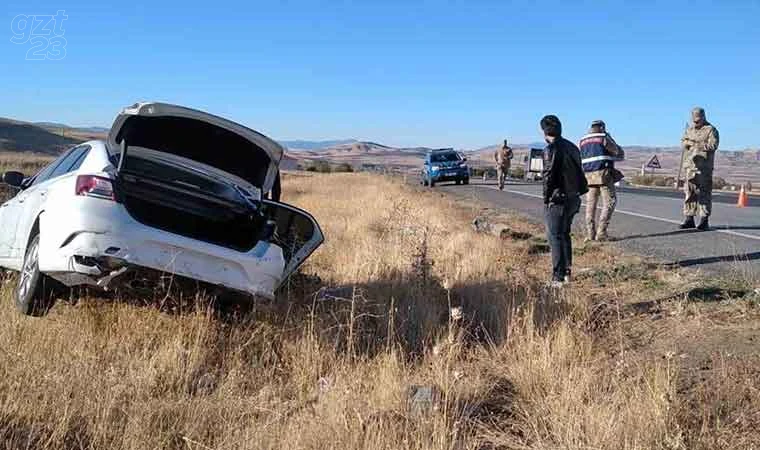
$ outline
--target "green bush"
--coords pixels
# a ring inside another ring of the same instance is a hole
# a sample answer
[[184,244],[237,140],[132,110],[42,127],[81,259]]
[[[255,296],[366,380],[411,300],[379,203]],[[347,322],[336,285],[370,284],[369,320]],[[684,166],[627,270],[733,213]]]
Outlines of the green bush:
[[332,169],[330,165],[327,161],[318,160],[313,162],[308,166],[307,166],[306,170],[310,172],[327,173],[331,173]]
[[[645,186],[670,186],[666,183],[668,182],[668,178],[662,175],[636,175],[631,178],[631,181],[633,184]],[[673,182],[669,185],[672,186]]]
[[509,172],[509,173],[511,177],[520,179],[525,177],[525,168],[521,166],[515,166],[517,167],[512,167]]
[[726,180],[724,178],[720,177],[713,177],[713,189],[721,190],[725,188],[728,184]]
[[340,164],[339,164],[333,168],[333,172],[340,172],[349,173],[354,172],[353,166],[347,163],[342,163]]

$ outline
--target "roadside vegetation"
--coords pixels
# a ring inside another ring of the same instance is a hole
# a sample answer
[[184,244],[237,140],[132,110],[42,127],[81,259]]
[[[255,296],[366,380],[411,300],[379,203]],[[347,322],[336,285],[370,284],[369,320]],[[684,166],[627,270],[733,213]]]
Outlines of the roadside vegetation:
[[[471,176],[477,178],[482,177],[485,172],[489,178],[494,178],[497,176],[497,172],[495,168],[491,167],[472,167],[471,170]],[[524,167],[520,166],[514,166],[509,168],[509,176],[513,178],[520,179],[525,178],[525,171]]]
[[[322,449],[685,449],[756,448],[760,443],[760,372],[755,339],[759,318],[754,281],[738,272],[733,279],[705,281],[687,272],[620,255],[602,245],[578,246],[574,286],[559,293],[544,288],[549,261],[541,229],[510,214],[454,202],[451,198],[386,177],[367,174],[302,173],[283,176],[283,200],[313,212],[325,231],[326,243],[286,285],[275,302],[237,303],[173,280],[160,280],[137,295],[96,296],[80,291],[60,300],[46,318],[34,319],[17,315],[11,300],[16,276],[5,274],[0,297],[0,448],[69,449]],[[470,224],[477,215],[501,226],[499,233],[477,232]]]
[[323,160],[317,160],[311,162],[306,165],[305,169],[307,172],[330,173],[339,173],[354,172],[353,166],[351,164],[347,163],[332,164],[327,161]]
[[[662,175],[651,175],[635,175],[630,178],[630,182],[635,185],[644,186],[669,187],[673,187],[676,181],[675,177]],[[733,186],[721,177],[713,177],[713,189],[720,190]]]
[[0,152],[0,173],[11,170],[21,171],[23,173],[27,175],[32,175],[38,171],[54,159],[54,156],[50,156],[41,154],[25,153],[8,153]]

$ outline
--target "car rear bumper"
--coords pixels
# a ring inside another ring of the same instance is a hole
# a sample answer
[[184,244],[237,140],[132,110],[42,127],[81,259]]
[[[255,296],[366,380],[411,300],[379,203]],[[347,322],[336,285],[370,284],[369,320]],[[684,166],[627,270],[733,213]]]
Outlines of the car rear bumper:
[[68,285],[93,284],[107,288],[113,276],[125,268],[140,267],[177,275],[271,299],[282,280],[285,263],[282,248],[269,243],[260,242],[250,251],[242,252],[152,228],[135,221],[119,203],[86,197],[77,199],[77,208],[67,208],[67,212],[50,209],[44,212],[40,219],[40,270]]
[[469,178],[469,170],[455,169],[453,170],[443,170],[436,172],[431,173],[431,179],[436,182],[441,181],[450,181],[461,180]]

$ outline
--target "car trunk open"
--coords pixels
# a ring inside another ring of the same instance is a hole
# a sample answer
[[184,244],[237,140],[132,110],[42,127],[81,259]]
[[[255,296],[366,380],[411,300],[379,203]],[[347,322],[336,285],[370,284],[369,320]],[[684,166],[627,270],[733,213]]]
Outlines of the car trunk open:
[[123,111],[117,118],[109,135],[109,146],[114,165],[118,167],[115,187],[117,198],[135,220],[154,228],[243,252],[251,251],[259,241],[271,242],[283,248],[287,267],[284,275],[291,273],[323,240],[317,224],[307,213],[285,205],[262,201],[263,194],[271,189],[277,174],[277,165],[282,155],[282,148],[270,139],[242,126],[205,113],[171,105],[157,104],[138,104]]
[[215,178],[204,172],[165,158],[158,153],[145,149],[128,147],[129,158],[123,162],[117,178],[116,189],[117,197],[124,205],[131,216],[143,224],[177,234],[244,252],[253,248],[261,237],[266,222],[245,198],[243,193],[253,194],[244,188],[236,189],[234,185]]

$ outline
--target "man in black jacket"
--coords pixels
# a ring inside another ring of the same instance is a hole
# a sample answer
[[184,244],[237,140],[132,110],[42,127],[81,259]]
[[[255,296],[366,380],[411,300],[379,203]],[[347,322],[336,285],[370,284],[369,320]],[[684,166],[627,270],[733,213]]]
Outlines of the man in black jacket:
[[562,129],[560,120],[555,115],[549,115],[542,118],[540,123],[547,144],[543,154],[543,198],[545,206],[545,218],[548,237],[552,253],[552,284],[557,287],[563,282],[569,282],[572,263],[572,246],[570,234],[573,218],[578,213],[581,203],[580,196],[588,192],[588,185],[583,171],[578,146],[561,137]]

